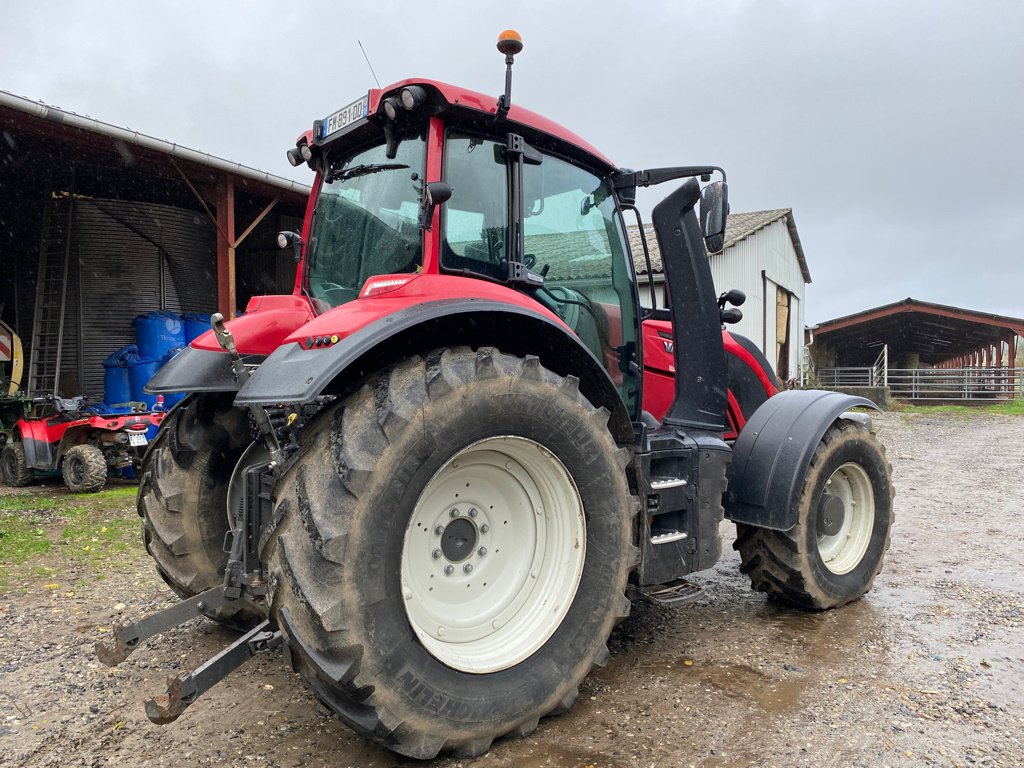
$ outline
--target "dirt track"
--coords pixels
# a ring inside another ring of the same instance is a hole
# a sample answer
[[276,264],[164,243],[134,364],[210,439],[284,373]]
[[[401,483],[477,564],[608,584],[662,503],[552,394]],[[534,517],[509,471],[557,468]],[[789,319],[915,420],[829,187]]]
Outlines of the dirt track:
[[[586,682],[571,714],[545,721],[531,738],[496,742],[489,754],[475,761],[438,760],[436,765],[513,766],[815,766],[1024,765],[1024,556],[1018,525],[1024,484],[1024,420],[1013,416],[892,415],[876,420],[894,468],[897,517],[887,564],[869,597],[838,611],[812,615],[778,608],[750,591],[731,551],[713,571],[700,575],[708,595],[693,606],[670,612],[641,605],[613,636],[611,663]],[[0,597],[0,766],[105,765],[387,766],[408,764],[354,735],[315,701],[277,655],[253,661],[208,693],[176,723],[161,727],[150,725],[140,704],[179,669],[197,665],[229,641],[232,634],[209,622],[197,622],[146,643],[127,663],[111,670],[97,663],[91,647],[121,611],[136,617],[172,599],[138,545],[126,553],[128,573],[97,582],[86,565],[49,560],[61,569],[58,586],[27,574]]]

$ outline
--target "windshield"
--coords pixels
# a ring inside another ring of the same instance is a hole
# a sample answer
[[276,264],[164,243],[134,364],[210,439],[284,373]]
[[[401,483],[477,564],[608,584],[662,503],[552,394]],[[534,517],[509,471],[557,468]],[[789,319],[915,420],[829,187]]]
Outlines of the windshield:
[[356,298],[366,279],[376,275],[418,271],[422,263],[422,235],[419,225],[419,212],[425,156],[425,142],[419,138],[409,138],[399,144],[396,158],[387,158],[382,145],[330,160],[317,200],[309,251],[308,289],[312,297],[329,308]]

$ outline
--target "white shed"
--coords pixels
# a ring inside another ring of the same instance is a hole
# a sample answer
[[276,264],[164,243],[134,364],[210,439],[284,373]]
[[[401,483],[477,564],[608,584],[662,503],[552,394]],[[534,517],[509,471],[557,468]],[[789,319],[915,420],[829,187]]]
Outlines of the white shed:
[[[751,339],[765,354],[782,380],[800,378],[802,361],[805,285],[812,282],[791,208],[743,213],[731,213],[728,218],[724,251],[710,256],[710,264],[716,288],[720,293],[733,287],[743,290],[748,300],[742,307],[743,319],[730,329]],[[644,260],[639,228],[635,225],[626,228],[638,277],[641,301],[645,307],[651,305],[647,265]],[[654,282],[656,306],[666,307],[665,284],[661,256],[652,224],[645,224],[644,228],[651,256],[651,276]]]

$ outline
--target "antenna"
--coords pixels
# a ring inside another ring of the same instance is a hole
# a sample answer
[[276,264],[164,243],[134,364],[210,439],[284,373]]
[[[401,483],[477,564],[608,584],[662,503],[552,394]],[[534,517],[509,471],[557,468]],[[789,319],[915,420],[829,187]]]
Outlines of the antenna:
[[381,87],[379,81],[376,76],[369,59],[363,46],[360,40],[357,39],[357,42],[362,52],[372,75],[379,90]]

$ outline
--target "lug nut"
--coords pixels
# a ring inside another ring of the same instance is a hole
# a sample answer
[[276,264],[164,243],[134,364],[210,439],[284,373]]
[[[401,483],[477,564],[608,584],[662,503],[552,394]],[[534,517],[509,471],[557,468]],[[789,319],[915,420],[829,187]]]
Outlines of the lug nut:
[[432,556],[434,559],[438,559],[442,557],[442,552],[440,548],[435,548],[432,552]]
[[471,518],[475,518],[476,517],[478,513],[476,508],[471,507],[468,512],[468,513]]
[[480,528],[481,533],[487,533],[489,530],[489,525],[485,523],[485,524],[481,525]]
[[434,533],[437,535],[442,535],[445,529],[443,525],[439,524],[434,528]]
[[487,551],[486,547],[481,546],[478,550],[478,555],[482,557],[486,555]]
[[452,508],[449,513],[452,518],[455,518],[459,516],[459,510],[456,508]]
[[445,575],[451,575],[454,571],[454,566],[450,564],[449,564],[445,566],[444,571]]
[[468,574],[472,572],[473,571],[473,567],[471,563],[466,563],[463,568],[464,572]]

